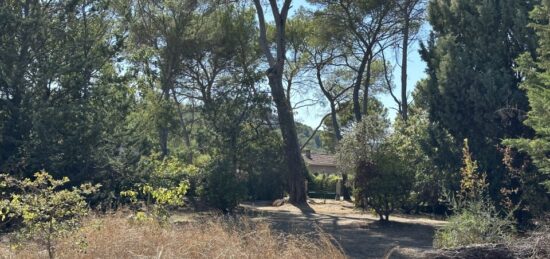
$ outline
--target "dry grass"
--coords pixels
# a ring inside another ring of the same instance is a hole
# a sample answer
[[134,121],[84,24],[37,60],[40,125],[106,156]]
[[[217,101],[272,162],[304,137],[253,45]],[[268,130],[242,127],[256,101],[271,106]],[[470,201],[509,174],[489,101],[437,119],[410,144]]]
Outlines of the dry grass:
[[[85,221],[84,227],[67,237],[57,241],[56,252],[56,258],[346,258],[340,248],[334,245],[329,236],[320,232],[309,235],[292,235],[276,233],[265,223],[256,223],[249,220],[234,220],[212,219],[199,223],[162,226],[153,222],[139,223],[133,223],[121,216],[93,217]],[[16,251],[11,250],[7,244],[0,244],[0,258],[47,258],[47,254],[44,249],[32,244],[28,244]]]

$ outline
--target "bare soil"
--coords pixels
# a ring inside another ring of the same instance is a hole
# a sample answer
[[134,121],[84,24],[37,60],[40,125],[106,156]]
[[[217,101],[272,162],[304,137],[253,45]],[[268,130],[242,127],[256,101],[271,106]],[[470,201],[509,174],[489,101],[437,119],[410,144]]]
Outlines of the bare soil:
[[436,220],[423,217],[413,217],[401,215],[390,216],[390,222],[382,223],[378,221],[378,216],[355,209],[352,203],[343,201],[312,199],[307,206],[298,207],[288,204],[278,207],[272,207],[270,202],[246,203],[241,205],[244,210],[255,219],[269,221],[277,230],[293,233],[307,233],[321,230],[331,235],[334,240],[339,244],[350,258],[382,258],[391,251],[389,258],[414,258],[423,257],[423,252],[428,251],[432,248],[434,233],[437,227],[444,225],[444,221]]

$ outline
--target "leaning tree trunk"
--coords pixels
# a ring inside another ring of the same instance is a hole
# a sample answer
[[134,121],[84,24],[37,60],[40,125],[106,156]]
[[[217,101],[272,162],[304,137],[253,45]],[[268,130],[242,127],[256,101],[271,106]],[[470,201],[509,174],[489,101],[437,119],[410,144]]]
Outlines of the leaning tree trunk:
[[276,56],[274,57],[267,39],[267,34],[266,23],[262,6],[259,0],[254,0],[254,2],[258,16],[258,21],[260,32],[259,42],[268,61],[269,67],[267,74],[272,95],[274,101],[277,109],[279,125],[282,135],[285,158],[287,166],[287,178],[288,190],[290,197],[290,202],[296,204],[306,203],[307,199],[305,184],[305,180],[307,172],[301,153],[292,109],[289,101],[291,96],[286,96],[283,84],[283,75],[286,50],[286,43],[285,26],[288,13],[292,0],[285,0],[280,10],[276,0],[269,0],[274,20],[276,30]]

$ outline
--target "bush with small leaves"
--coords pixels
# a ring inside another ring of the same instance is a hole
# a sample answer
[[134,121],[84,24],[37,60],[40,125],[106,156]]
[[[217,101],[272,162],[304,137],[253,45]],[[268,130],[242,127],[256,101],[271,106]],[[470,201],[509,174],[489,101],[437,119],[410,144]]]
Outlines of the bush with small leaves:
[[15,235],[15,248],[22,240],[32,240],[45,246],[48,252],[50,259],[54,257],[55,239],[77,228],[82,217],[87,214],[88,210],[84,196],[97,191],[99,185],[84,184],[79,187],[74,187],[71,189],[63,189],[62,186],[69,182],[69,178],[55,179],[44,171],[35,173],[34,180],[28,178],[20,180],[5,174],[0,175],[0,188],[3,197],[0,201],[0,221],[4,224],[11,221],[20,221],[21,225]]
[[[183,199],[189,187],[188,181],[181,181],[177,186],[168,188],[164,187],[154,187],[148,184],[137,186],[136,190],[129,190],[121,192],[121,196],[126,197],[133,204],[143,204],[146,213],[142,212],[136,213],[135,219],[140,219],[152,216],[161,222],[163,222],[167,220],[169,216],[169,208],[173,206],[183,206],[184,202]],[[140,209],[139,207],[135,207]]]
[[461,170],[461,189],[458,195],[458,199],[454,204],[456,214],[451,217],[446,225],[437,232],[434,241],[434,245],[439,248],[452,248],[474,244],[493,243],[499,243],[506,242],[510,240],[515,229],[513,217],[513,211],[506,213],[505,217],[501,217],[502,212],[496,209],[492,201],[488,198],[486,178],[485,174],[478,172],[477,162],[473,159],[466,139],[464,142],[463,153],[463,166]]
[[206,175],[204,188],[202,192],[203,197],[205,198],[209,205],[222,211],[222,213],[227,214],[231,213],[246,196],[246,186],[247,172],[243,170],[238,169],[233,162],[225,158],[220,158],[215,161],[212,164]]
[[497,243],[505,243],[511,240],[514,229],[514,221],[511,213],[506,217],[502,218],[493,204],[487,199],[481,199],[476,201],[468,201],[460,211],[449,219],[447,224],[436,233],[434,241],[434,246],[438,248],[452,248],[474,244]]

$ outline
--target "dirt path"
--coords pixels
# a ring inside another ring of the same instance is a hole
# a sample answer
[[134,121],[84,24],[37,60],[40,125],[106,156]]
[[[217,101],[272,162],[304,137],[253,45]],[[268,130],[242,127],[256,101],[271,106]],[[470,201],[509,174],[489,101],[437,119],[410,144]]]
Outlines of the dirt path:
[[305,232],[314,231],[319,227],[332,236],[341,245],[348,256],[352,258],[381,258],[388,251],[394,247],[399,246],[390,258],[415,258],[423,251],[432,247],[435,228],[445,223],[441,221],[422,218],[413,218],[394,216],[390,216],[390,223],[383,224],[378,222],[378,217],[354,209],[353,204],[343,201],[325,200],[315,199],[310,202],[309,207],[301,208],[288,204],[278,207],[274,207],[267,203],[246,203],[242,205],[245,209],[255,213],[255,218],[269,221],[278,229],[289,232]]

